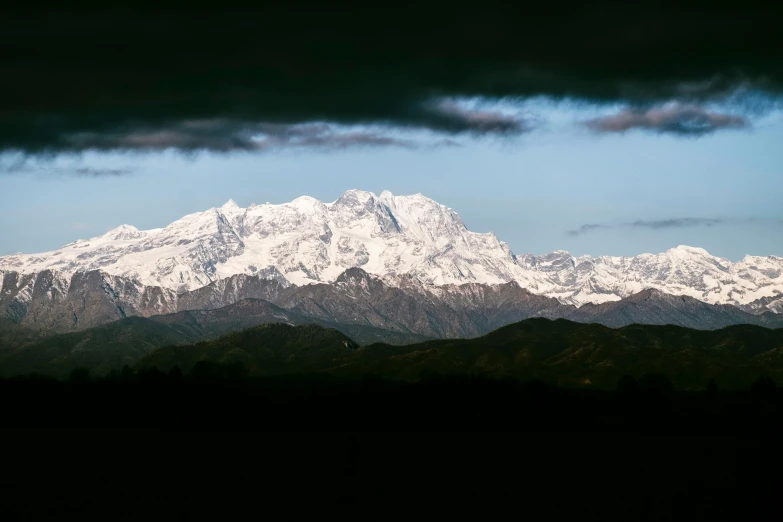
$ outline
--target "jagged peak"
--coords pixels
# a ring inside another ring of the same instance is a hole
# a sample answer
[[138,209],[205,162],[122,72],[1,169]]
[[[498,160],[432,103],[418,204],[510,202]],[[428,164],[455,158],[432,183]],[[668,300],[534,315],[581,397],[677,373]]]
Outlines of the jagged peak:
[[353,267],[345,270],[336,278],[335,283],[341,283],[363,281],[370,281],[373,279],[371,275],[363,269],[359,267]]
[[231,210],[238,209],[240,208],[238,204],[232,199],[229,199],[225,204],[220,207],[221,210]]
[[664,296],[669,294],[660,290],[656,288],[646,288],[637,293],[633,295],[635,296],[654,297],[659,297]]
[[353,195],[361,197],[372,198],[378,197],[372,192],[359,189],[349,189],[343,193],[343,196],[349,195]]
[[326,205],[330,207],[335,206],[340,206],[357,201],[361,204],[365,204],[369,201],[377,201],[378,197],[372,192],[356,189],[351,189],[346,191],[335,201]]
[[650,287],[642,290],[623,299],[623,301],[630,301],[628,302],[650,299],[671,299],[694,300],[694,299],[684,295],[678,295],[666,292],[657,288]]
[[100,238],[119,239],[133,239],[139,237],[143,234],[139,229],[132,225],[127,224],[123,224],[107,232],[101,236],[99,236]]

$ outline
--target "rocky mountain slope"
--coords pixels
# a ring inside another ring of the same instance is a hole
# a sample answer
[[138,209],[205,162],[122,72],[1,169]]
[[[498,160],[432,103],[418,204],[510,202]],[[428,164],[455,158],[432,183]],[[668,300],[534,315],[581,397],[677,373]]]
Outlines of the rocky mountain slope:
[[[384,280],[391,287],[417,286],[436,294],[443,285],[494,285],[513,282],[535,294],[557,298],[561,303],[577,305],[616,301],[650,288],[674,295],[686,295],[707,303],[736,305],[752,313],[783,312],[783,258],[747,256],[737,263],[711,255],[703,249],[680,246],[659,254],[643,254],[632,257],[575,257],[562,250],[545,255],[515,255],[507,245],[492,234],[469,232],[456,212],[419,194],[411,196],[393,196],[388,190],[380,195],[353,189],[329,204],[305,196],[281,205],[264,204],[241,208],[231,201],[221,207],[186,216],[163,228],[141,231],[126,224],[96,238],[75,241],[55,251],[33,255],[17,254],[0,258],[0,303],[5,303],[6,315],[38,313],[30,301],[45,291],[53,301],[95,284],[119,295],[129,308],[116,309],[116,316],[180,311],[179,295],[199,295],[191,292],[222,282],[223,306],[236,301],[229,293],[243,292],[242,285],[260,280],[274,280],[280,288],[317,283],[334,283],[346,269],[358,267]],[[79,303],[85,310],[103,306],[98,303]]]
[[514,282],[493,285],[474,283],[459,285],[422,286],[413,280],[399,280],[397,287],[358,268],[350,268],[338,276],[334,282],[295,286],[256,276],[237,275],[179,295],[161,287],[145,287],[143,294],[136,293],[136,287],[123,278],[93,271],[73,274],[67,294],[60,292],[50,272],[18,276],[31,290],[24,301],[19,300],[12,287],[5,287],[0,295],[0,310],[15,323],[45,334],[80,331],[130,317],[149,317],[198,311],[204,316],[237,317],[237,328],[255,325],[272,314],[237,305],[247,299],[260,300],[275,306],[280,314],[288,314],[288,322],[335,325],[364,342],[367,332],[377,331],[378,335],[367,339],[401,342],[424,338],[467,338],[480,336],[502,326],[530,317],[566,318],[582,322],[596,322],[615,327],[633,323],[670,324],[703,329],[713,329],[735,324],[752,324],[774,328],[783,326],[783,315],[769,312],[751,314],[731,305],[713,305],[685,296],[672,296],[656,290],[646,290],[617,301],[574,307],[553,298],[534,294]]

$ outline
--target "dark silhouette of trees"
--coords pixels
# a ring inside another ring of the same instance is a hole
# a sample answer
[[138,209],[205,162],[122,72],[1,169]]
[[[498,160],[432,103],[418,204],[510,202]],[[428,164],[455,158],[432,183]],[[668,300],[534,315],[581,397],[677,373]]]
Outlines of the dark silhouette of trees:
[[206,380],[213,379],[220,376],[220,369],[218,364],[203,360],[195,364],[191,371],[191,376],[199,380]]
[[750,388],[750,393],[753,400],[760,402],[771,402],[776,397],[777,389],[775,382],[770,377],[766,376],[760,378],[753,382]]
[[70,373],[70,382],[76,384],[83,385],[88,383],[90,379],[90,370],[86,368],[74,368]]
[[707,386],[707,392],[709,400],[714,402],[717,398],[718,392],[718,387],[713,377],[709,382]]
[[241,361],[237,361],[229,364],[225,368],[226,378],[234,381],[243,379],[249,375],[249,370]]
[[619,379],[617,387],[617,391],[621,394],[625,396],[634,395],[638,393],[640,389],[638,381],[632,376],[626,374]]
[[174,382],[178,382],[182,380],[183,376],[182,371],[178,365],[175,365],[169,369],[168,375],[169,381]]
[[163,382],[166,376],[167,375],[162,372],[155,366],[138,371],[137,379],[142,382],[150,383],[155,384]]
[[665,399],[670,398],[674,392],[674,388],[669,378],[662,374],[645,374],[639,381],[639,386],[642,392],[643,392],[649,396]]

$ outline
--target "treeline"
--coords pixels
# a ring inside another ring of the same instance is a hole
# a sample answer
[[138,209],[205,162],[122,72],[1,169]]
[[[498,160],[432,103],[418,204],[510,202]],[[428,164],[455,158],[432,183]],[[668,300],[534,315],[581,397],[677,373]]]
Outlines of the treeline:
[[761,378],[746,390],[721,390],[713,380],[701,391],[677,392],[665,376],[653,373],[638,379],[625,375],[613,391],[562,388],[539,381],[499,380],[466,376],[429,375],[417,382],[391,381],[369,377],[345,381],[323,376],[249,377],[241,364],[223,365],[201,361],[186,375],[177,366],[165,373],[153,368],[135,371],[126,367],[103,378],[92,378],[86,370],[74,370],[69,380],[61,381],[33,375],[0,380],[0,398],[3,404],[2,421],[6,426],[105,427],[176,430],[180,429],[337,430],[404,430],[437,429],[470,431],[491,429],[533,431],[559,429],[571,431],[610,430],[660,431],[668,429],[721,432],[774,429],[783,425],[783,394],[770,378]]

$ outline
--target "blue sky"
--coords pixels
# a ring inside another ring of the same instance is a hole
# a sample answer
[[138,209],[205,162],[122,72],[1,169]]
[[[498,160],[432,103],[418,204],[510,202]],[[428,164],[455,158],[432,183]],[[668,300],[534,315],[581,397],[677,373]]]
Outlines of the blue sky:
[[[44,163],[44,169],[0,173],[0,255],[51,250],[76,239],[94,236],[126,222],[143,229],[161,227],[186,214],[221,205],[230,198],[243,206],[253,203],[281,203],[305,194],[330,202],[350,188],[406,194],[421,193],[458,211],[471,231],[493,231],[517,253],[544,253],[561,248],[577,255],[633,255],[645,252],[659,252],[681,244],[702,247],[715,254],[737,261],[745,255],[783,255],[783,121],[778,112],[753,120],[752,129],[724,129],[697,138],[640,130],[598,135],[577,123],[596,114],[597,109],[540,102],[504,108],[521,111],[536,124],[534,130],[517,137],[458,137],[458,146],[360,148],[326,152],[304,150],[186,157],[172,152],[149,154],[85,154]],[[134,172],[118,176],[80,177],[69,174],[76,168],[126,168]],[[583,234],[568,234],[584,225],[602,225]],[[680,218],[696,218],[689,226],[678,226]]]

